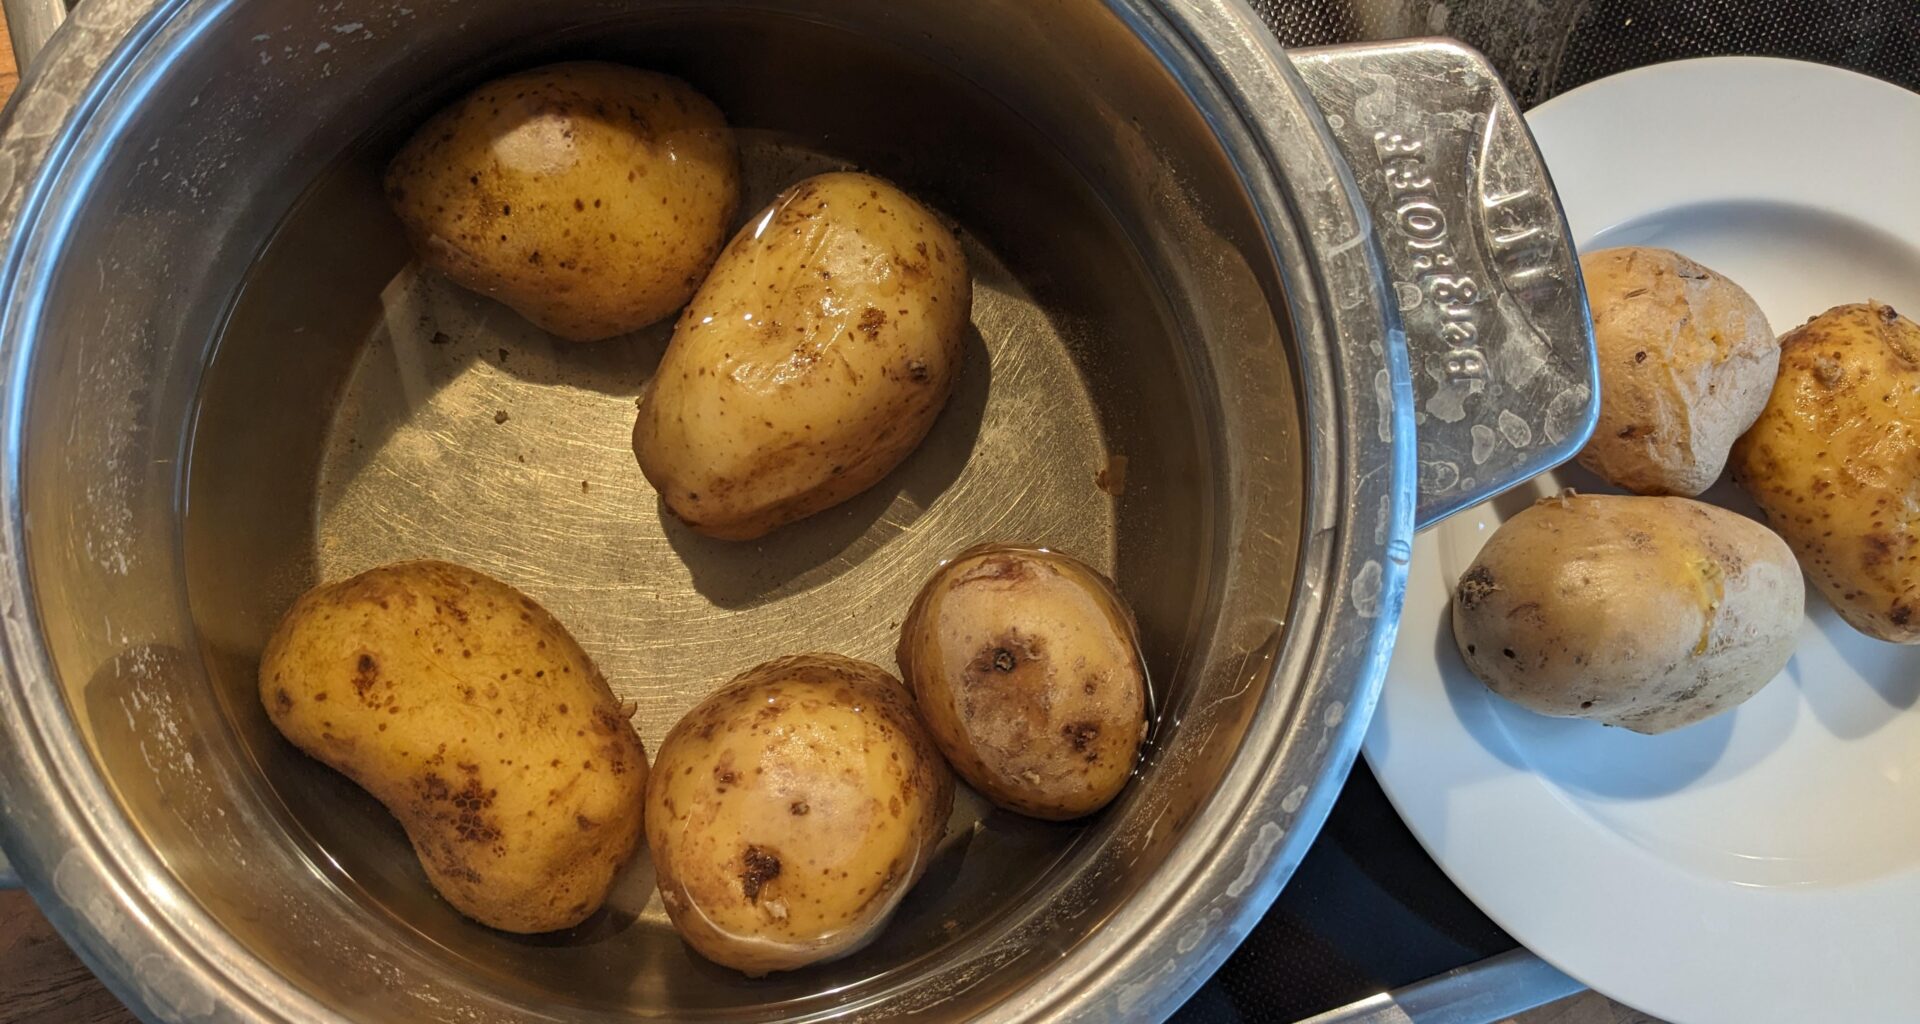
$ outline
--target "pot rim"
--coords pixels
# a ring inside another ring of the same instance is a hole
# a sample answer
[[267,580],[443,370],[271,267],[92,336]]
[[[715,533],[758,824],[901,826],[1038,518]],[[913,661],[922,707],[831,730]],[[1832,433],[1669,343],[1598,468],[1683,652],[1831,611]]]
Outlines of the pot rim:
[[[1172,1012],[1212,973],[1264,913],[1315,837],[1353,761],[1384,676],[1405,584],[1416,503],[1412,384],[1397,314],[1384,299],[1384,270],[1358,190],[1306,88],[1263,24],[1240,0],[1101,0],[1151,47],[1213,127],[1264,225],[1269,254],[1280,269],[1301,374],[1308,465],[1299,562],[1283,640],[1261,676],[1265,690],[1229,771],[1153,877],[1102,927],[981,1018],[992,1021],[1158,1019]],[[28,569],[22,484],[27,371],[38,347],[39,297],[59,261],[63,224],[86,196],[102,142],[137,108],[143,81],[163,73],[204,23],[238,0],[90,0],[76,9],[28,73],[0,128],[0,220],[9,227],[0,272],[0,514],[0,656],[0,843],[54,925],[119,997],[149,1018],[338,1021],[344,1018],[285,980],[194,902],[123,814],[67,710],[44,645]],[[1362,530],[1355,510],[1378,508],[1381,518]]]

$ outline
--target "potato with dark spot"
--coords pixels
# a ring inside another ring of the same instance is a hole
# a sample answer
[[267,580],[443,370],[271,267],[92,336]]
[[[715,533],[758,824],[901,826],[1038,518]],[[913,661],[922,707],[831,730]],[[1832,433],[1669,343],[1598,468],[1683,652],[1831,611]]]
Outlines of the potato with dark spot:
[[383,803],[402,823],[432,885],[458,910],[485,925],[511,932],[542,932],[576,925],[602,905],[616,875],[637,849],[648,769],[641,742],[599,671],[563,626],[531,598],[483,573],[440,561],[414,561],[382,567],[307,591],[285,616],[266,647],[259,673],[260,693],[271,721],[301,750],[349,777]]
[[1007,545],[984,545],[967,550],[942,566],[922,588],[904,624],[896,657],[942,752],[966,781],[999,806],[1035,817],[1059,820],[1081,817],[1103,807],[1121,791],[1133,770],[1146,729],[1147,680],[1132,614],[1109,581],[1086,564],[1053,550]]
[[467,288],[498,299],[538,326],[569,341],[592,341],[628,332],[666,318],[687,302],[719,254],[740,201],[740,168],[734,139],[718,108],[679,79],[610,63],[576,62],[545,66],[486,83],[425,123],[394,159],[386,174],[386,193],[421,261]]
[[1500,525],[1454,588],[1452,627],[1458,649],[1469,669],[1499,695],[1540,714],[1584,718],[1646,734],[1665,732],[1712,716],[1742,703],[1772,680],[1790,659],[1803,615],[1804,592],[1801,574],[1786,543],[1764,526],[1727,510],[1679,497],[1567,495],[1541,500]]
[[1694,496],[1711,486],[1726,464],[1729,448],[1764,408],[1779,360],[1779,348],[1767,319],[1756,302],[1733,281],[1677,253],[1657,248],[1621,247],[1582,254],[1581,265],[1592,316],[1601,382],[1600,414],[1595,432],[1578,456],[1579,463],[1618,486],[1640,494]]
[[1793,548],[1808,576],[1850,625],[1871,637],[1903,644],[1920,643],[1920,326],[1883,303],[1871,302],[1833,308],[1783,336],[1781,368],[1764,412],[1733,448],[1732,474]]
[[970,313],[971,282],[961,245],[930,211],[886,182],[858,173],[831,173],[804,180],[788,189],[735,236],[686,310],[640,405],[632,441],[640,467],[670,511],[697,532],[722,539],[751,539],[844,501],[879,482],[922,441],[955,387]]
[[871,940],[926,868],[952,810],[952,775],[927,736],[907,690],[881,668],[828,653],[778,658],[743,673],[704,700],[676,724],[662,743],[647,792],[647,838],[665,908],[682,937],[701,955],[754,977],[849,954]]

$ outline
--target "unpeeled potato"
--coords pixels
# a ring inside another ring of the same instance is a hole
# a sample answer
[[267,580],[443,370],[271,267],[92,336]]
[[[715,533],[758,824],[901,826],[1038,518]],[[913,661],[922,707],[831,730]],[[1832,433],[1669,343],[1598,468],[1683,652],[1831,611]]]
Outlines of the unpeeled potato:
[[1779,362],[1779,346],[1759,305],[1737,283],[1677,253],[1655,248],[1621,246],[1582,254],[1581,265],[1592,315],[1601,382],[1600,413],[1594,434],[1578,455],[1579,463],[1616,485],[1640,494],[1696,496],[1720,476],[1733,442],[1761,414]]
[[830,173],[807,179],[787,190],[736,235],[678,322],[674,336],[641,402],[632,440],[639,465],[672,514],[700,533],[723,539],[751,539],[837,504],[879,482],[921,442],[952,392],[960,369],[972,289],[960,243],[929,210],[886,182],[860,173]]
[[1071,819],[1089,814],[1110,802],[1130,779],[1146,729],[1147,680],[1132,614],[1110,582],[1089,566],[1059,551],[990,543],[966,550],[946,563],[924,584],[904,623],[896,657],[935,739],[959,775],[999,806],[1044,819]]
[[604,62],[572,62],[541,67],[486,83],[425,123],[392,161],[385,179],[386,194],[422,261],[463,286],[498,299],[540,327],[570,341],[597,340],[637,329],[673,314],[692,296],[723,245],[739,202],[740,170],[734,139],[718,108],[684,82],[668,76]]
[[1920,326],[1883,303],[1836,306],[1783,336],[1781,369],[1764,412],[1735,446],[1731,464],[1734,477],[1794,549],[1808,575],[1845,621],[1869,636],[1898,643],[1920,643]]
[[1542,500],[1501,524],[1457,583],[1452,608],[1453,637],[1467,666],[1496,693],[1538,713],[1584,718],[1644,733],[1663,733],[1729,709],[1748,699],[1781,671],[1792,654],[1805,602],[1801,574],[1786,543],[1759,523],[1724,509],[1684,498],[1569,494]]
[[754,976],[842,956],[869,942],[928,866],[952,804],[952,777],[917,717],[911,696],[899,682],[875,665],[833,655],[811,654],[775,659],[741,674],[690,711],[664,739],[647,794],[647,837],[664,904],[677,931],[702,956]]
[[482,923],[508,932],[542,932],[576,925],[598,908],[637,846],[648,768],[642,744],[599,671],[561,624],[530,598],[498,580],[461,566],[433,560],[392,564],[310,590],[293,605],[268,642],[259,671],[260,694],[271,722],[297,747],[360,784],[400,820],[433,886],[458,910]]

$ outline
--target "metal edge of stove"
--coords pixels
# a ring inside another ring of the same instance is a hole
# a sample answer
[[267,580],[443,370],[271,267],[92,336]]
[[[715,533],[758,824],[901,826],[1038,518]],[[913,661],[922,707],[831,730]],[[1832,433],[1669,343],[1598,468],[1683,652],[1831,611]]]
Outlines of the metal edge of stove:
[[[69,9],[68,0],[3,0],[0,5],[4,12],[8,34],[15,59],[16,73],[24,75],[34,56],[64,20]],[[20,888],[20,879],[9,863],[4,853],[0,851],[0,890]]]
[[1309,1018],[1297,1024],[1490,1024],[1586,991],[1586,986],[1521,948],[1388,992],[1381,993]]

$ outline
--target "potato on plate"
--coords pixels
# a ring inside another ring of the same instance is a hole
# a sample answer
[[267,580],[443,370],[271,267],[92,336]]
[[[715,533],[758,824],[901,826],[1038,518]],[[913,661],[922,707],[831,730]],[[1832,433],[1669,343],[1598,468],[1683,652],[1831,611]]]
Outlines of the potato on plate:
[[907,689],[878,666],[834,655],[808,654],[776,659],[740,674],[680,719],[661,746],[647,793],[647,838],[665,908],[684,940],[704,957],[752,976],[799,967],[853,952],[872,939],[926,868],[944,831],[953,796],[952,776],[923,729]]
[[1904,644],[1920,642],[1920,451],[1920,326],[1885,304],[1872,302],[1834,307],[1783,336],[1781,369],[1764,412],[1733,448],[1732,474],[1793,548],[1810,578],[1848,623],[1872,637]]
[[740,165],[732,133],[714,104],[676,78],[610,63],[576,62],[545,66],[488,82],[427,121],[395,157],[386,173],[386,193],[421,261],[465,287],[498,299],[538,326],[565,339],[586,342],[629,332],[670,316],[693,294],[721,249],[740,201]]
[[1583,254],[1581,264],[1593,320],[1601,380],[1598,427],[1578,457],[1579,463],[1620,487],[1642,494],[1699,495],[1719,477],[1733,442],[1761,412],[1774,378],[1780,352],[1768,322],[1755,301],[1734,282],[1676,253],[1662,249],[1623,246]]
[[510,932],[542,932],[576,925],[597,909],[639,842],[647,764],[641,742],[600,673],[564,627],[530,597],[480,572],[441,561],[413,561],[386,566],[307,591],[286,615],[266,646],[259,674],[260,695],[272,722],[298,748],[357,782],[399,818],[433,886],[459,911],[484,924]]
[[1567,494],[1542,500],[1501,524],[1457,584],[1453,601],[1453,633],[1465,664],[1496,693],[1541,714],[1585,718],[1643,733],[1663,733],[1732,708],[1757,693],[1790,659],[1803,614],[1804,590],[1800,572],[1786,543],[1762,525],[1724,509],[1683,498]]
[[1132,615],[1110,582],[1086,564],[1056,551],[1008,545],[982,545],[963,552],[942,566],[923,587],[904,624],[896,657],[935,739],[957,773],[997,805],[1042,819],[1071,819],[1105,807],[1121,790],[1133,771],[1146,730],[1147,679]]
[[806,179],[787,190],[736,235],[685,312],[641,403],[632,441],[639,465],[670,511],[699,533],[725,539],[751,539],[844,501],[879,482],[926,436],[957,381],[970,309],[971,281],[960,244],[930,211],[886,182],[860,173],[830,173]]

